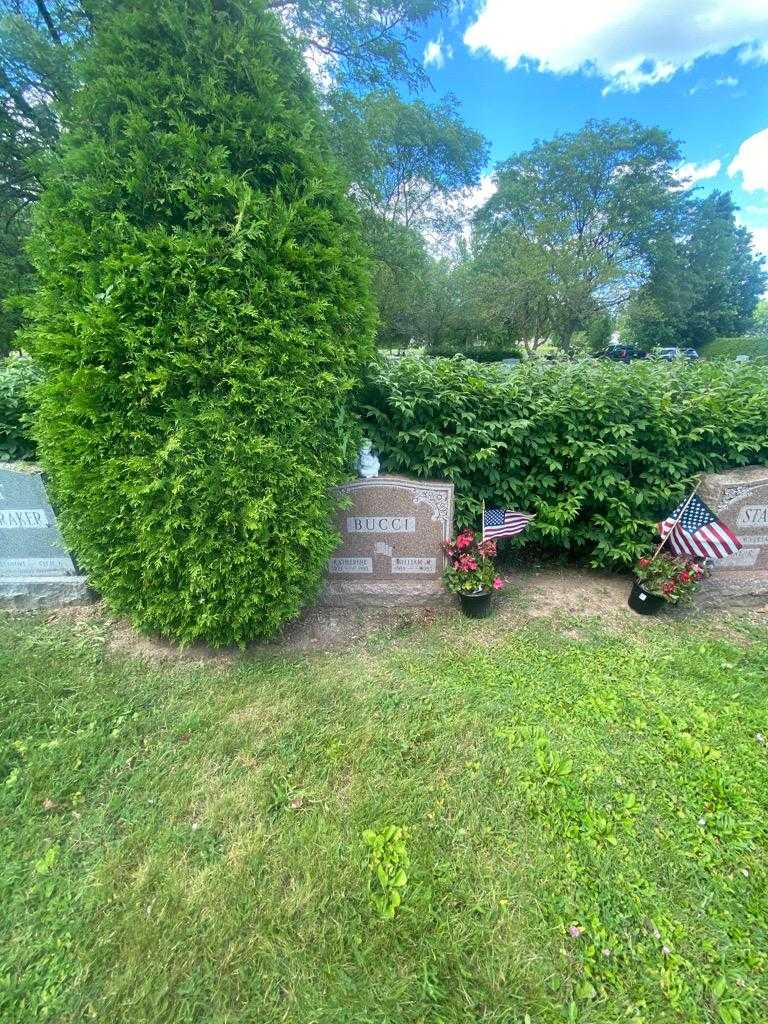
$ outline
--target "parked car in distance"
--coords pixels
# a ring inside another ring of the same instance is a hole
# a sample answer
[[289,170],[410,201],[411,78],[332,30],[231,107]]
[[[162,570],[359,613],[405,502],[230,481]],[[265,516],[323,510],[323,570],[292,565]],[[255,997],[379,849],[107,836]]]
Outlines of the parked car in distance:
[[611,345],[599,353],[599,358],[604,358],[627,363],[635,359],[643,359],[647,357],[647,353],[636,346],[618,344],[620,345]]
[[700,358],[696,349],[692,348],[666,347],[660,347],[651,353],[653,357],[667,361],[673,361],[679,358],[685,358],[692,361]]

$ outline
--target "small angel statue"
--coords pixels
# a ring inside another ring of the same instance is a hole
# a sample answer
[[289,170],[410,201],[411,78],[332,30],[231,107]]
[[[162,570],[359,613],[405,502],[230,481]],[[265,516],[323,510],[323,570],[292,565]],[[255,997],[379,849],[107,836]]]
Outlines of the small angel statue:
[[364,440],[361,447],[358,460],[358,468],[359,476],[366,479],[377,477],[380,469],[380,460],[372,451],[372,443],[368,440]]

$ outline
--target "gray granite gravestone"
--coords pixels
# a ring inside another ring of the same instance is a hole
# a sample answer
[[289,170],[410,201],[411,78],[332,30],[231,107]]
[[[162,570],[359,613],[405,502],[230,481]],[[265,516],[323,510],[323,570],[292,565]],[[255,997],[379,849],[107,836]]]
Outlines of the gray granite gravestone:
[[451,537],[453,528],[453,485],[445,482],[422,481],[400,476],[383,475],[371,479],[355,481],[335,489],[343,504],[337,515],[337,525],[343,541],[328,565],[328,580],[322,596],[323,603],[343,606],[432,604],[450,600],[442,584],[444,561],[441,544]]
[[0,608],[32,609],[84,603],[91,598],[85,578],[78,572],[64,544],[39,471],[17,465],[12,468],[0,468]]
[[751,466],[718,474],[711,474],[702,479],[698,493],[711,509],[738,536],[744,547],[734,555],[714,560],[711,577],[701,589],[698,604],[715,606],[768,604],[768,467]]

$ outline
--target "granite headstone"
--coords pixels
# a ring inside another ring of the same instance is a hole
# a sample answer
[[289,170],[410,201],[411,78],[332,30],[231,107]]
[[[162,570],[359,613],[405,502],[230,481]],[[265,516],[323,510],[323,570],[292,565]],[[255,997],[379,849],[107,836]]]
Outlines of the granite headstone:
[[358,480],[335,489],[342,505],[337,514],[337,525],[343,541],[328,565],[328,581],[323,594],[323,603],[344,606],[367,605],[410,605],[439,603],[448,598],[441,583],[444,564],[442,543],[450,538],[453,530],[453,485],[445,482],[423,481],[400,476],[383,475],[367,480]]
[[84,602],[91,599],[86,580],[78,571],[63,541],[39,471],[26,467],[0,468],[0,607],[21,609],[53,607]]
[[702,479],[698,492],[704,501],[739,538],[743,546],[738,553],[713,561],[711,578],[701,590],[700,603],[720,606],[762,604],[768,602],[768,467],[753,466],[717,474],[711,474]]

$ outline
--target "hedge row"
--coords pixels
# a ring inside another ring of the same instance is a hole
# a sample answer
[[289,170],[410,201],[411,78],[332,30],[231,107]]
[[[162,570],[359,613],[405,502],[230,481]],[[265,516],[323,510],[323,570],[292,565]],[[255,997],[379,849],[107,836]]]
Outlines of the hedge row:
[[22,356],[9,356],[0,361],[0,462],[28,459],[34,456],[35,446],[30,434],[30,419],[32,411],[31,388],[39,379],[39,371],[30,358]]
[[729,337],[718,338],[701,346],[699,350],[700,354],[708,358],[722,357],[729,358],[734,358],[738,355],[744,354],[753,358],[768,357],[768,336],[748,335],[747,336]]
[[[477,363],[495,363],[511,358],[521,359],[521,351],[517,348],[492,348],[481,349],[479,348],[474,350],[464,353],[465,357]],[[451,352],[447,353],[432,353],[436,356],[446,358],[451,358],[455,353]]]
[[768,461],[768,366],[725,363],[677,364],[638,361],[627,366],[596,362],[523,364],[510,374],[458,358],[430,360],[409,359],[374,367],[364,399],[363,417],[387,471],[450,479],[456,486],[457,525],[479,525],[481,502],[535,512],[538,518],[525,536],[605,567],[629,563],[654,538],[654,523],[685,495],[697,473]]

